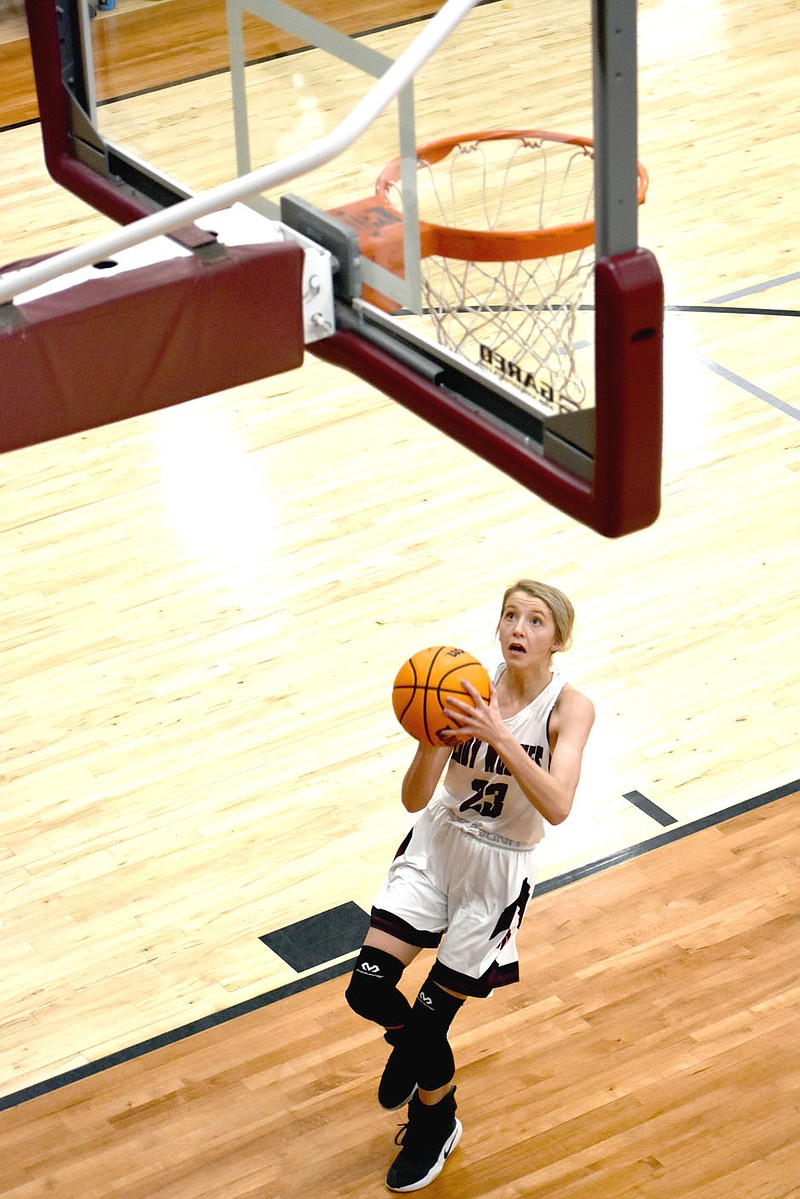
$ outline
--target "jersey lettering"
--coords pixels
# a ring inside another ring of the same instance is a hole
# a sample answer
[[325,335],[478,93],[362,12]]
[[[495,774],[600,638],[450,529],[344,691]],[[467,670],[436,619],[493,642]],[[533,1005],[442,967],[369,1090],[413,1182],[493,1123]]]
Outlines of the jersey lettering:
[[471,737],[469,740],[458,744],[454,747],[452,754],[452,760],[456,761],[459,765],[466,766],[471,769],[474,768],[476,758],[483,742]]
[[522,745],[528,757],[532,759],[537,765],[541,766],[544,755],[544,746],[540,744],[535,746],[529,745]]
[[[468,741],[457,744],[452,751],[452,760],[463,766],[473,769],[479,752],[483,742],[471,737]],[[490,745],[486,745],[485,763],[484,768],[486,773],[490,775],[510,775],[510,770],[496,752]],[[540,744],[534,745],[522,744],[522,748],[526,755],[538,765],[542,765],[545,747]]]
[[510,772],[503,761],[491,746],[487,744],[485,762],[485,769],[488,774],[494,774],[509,775]]

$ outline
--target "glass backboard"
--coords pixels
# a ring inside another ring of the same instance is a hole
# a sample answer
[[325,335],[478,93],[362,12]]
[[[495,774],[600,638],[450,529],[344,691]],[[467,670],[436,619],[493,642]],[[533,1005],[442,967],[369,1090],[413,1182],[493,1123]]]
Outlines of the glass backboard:
[[[308,344],[315,354],[361,375],[576,518],[613,537],[655,520],[660,505],[662,280],[653,256],[638,246],[636,211],[646,192],[648,174],[636,155],[636,4],[630,0],[580,0],[553,13],[530,0],[466,5],[457,26],[351,145],[282,186],[247,197],[253,211],[325,247],[335,264],[336,326]],[[41,0],[28,9],[47,157],[53,176],[119,222],[128,222],[326,141],[437,18],[416,2],[377,28],[373,9],[307,2],[293,6],[274,0],[216,0],[205,5],[201,24],[189,4],[120,0],[112,11],[95,13],[84,0]]]

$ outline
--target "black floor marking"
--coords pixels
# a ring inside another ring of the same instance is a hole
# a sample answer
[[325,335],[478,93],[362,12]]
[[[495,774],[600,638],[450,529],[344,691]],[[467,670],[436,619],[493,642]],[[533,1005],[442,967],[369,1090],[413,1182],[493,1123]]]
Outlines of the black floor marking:
[[800,790],[800,778],[757,796],[664,832],[652,838],[567,872],[554,878],[537,883],[533,898],[571,884],[654,850],[769,804]]
[[262,936],[258,938],[297,972],[312,970],[343,955],[355,952],[360,948],[369,926],[369,915],[353,902],[348,902],[337,907]]
[[687,304],[669,305],[665,306],[665,311],[670,312],[690,314],[705,314],[763,316],[770,316],[796,318],[800,316],[800,310],[796,309],[753,307],[733,307],[726,305],[716,305],[712,303],[692,305]]
[[[0,1098],[0,1111],[8,1109],[172,1044],[265,1007],[324,982],[349,973],[356,959],[356,954],[276,989],[104,1057]],[[740,803],[664,832],[648,840],[537,884],[533,898],[557,890],[668,844],[767,805],[800,790],[800,778]]]
[[668,813],[637,790],[635,790],[624,794],[624,798],[664,827],[677,823],[677,818]]
[[226,1023],[337,977],[351,969],[356,957],[341,963],[336,963],[311,975],[304,976],[272,991],[255,997],[128,1047],[6,1096],[0,1096],[0,1112],[137,1058]]

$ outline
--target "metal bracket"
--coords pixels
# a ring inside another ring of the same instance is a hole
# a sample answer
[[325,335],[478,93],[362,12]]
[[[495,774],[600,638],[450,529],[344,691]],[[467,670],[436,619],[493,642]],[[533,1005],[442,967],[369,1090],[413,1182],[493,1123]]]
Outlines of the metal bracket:
[[337,298],[350,302],[361,295],[361,259],[358,237],[355,231],[296,195],[288,194],[280,198],[280,221],[318,245],[323,247],[334,257],[333,270],[334,274],[333,287]]

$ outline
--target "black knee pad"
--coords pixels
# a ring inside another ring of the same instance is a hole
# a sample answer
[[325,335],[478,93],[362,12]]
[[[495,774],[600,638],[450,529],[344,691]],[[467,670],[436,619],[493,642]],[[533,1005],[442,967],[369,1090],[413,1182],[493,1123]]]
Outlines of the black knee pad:
[[404,995],[398,990],[397,985],[404,968],[400,960],[385,951],[364,945],[355,965],[345,996],[347,1003],[357,1014],[386,1028],[398,1027],[406,1024],[411,1014],[411,1007]]
[[417,1064],[417,1081],[424,1090],[434,1090],[447,1084],[453,1077],[455,1070],[454,1058],[447,1037],[451,1022],[464,1001],[442,989],[429,977],[423,985],[412,1009],[407,1032]]

